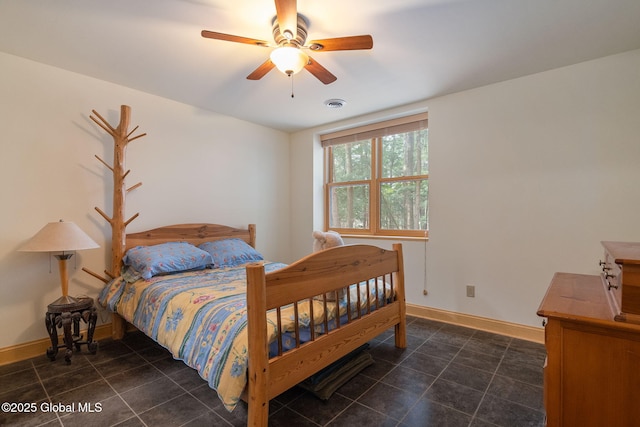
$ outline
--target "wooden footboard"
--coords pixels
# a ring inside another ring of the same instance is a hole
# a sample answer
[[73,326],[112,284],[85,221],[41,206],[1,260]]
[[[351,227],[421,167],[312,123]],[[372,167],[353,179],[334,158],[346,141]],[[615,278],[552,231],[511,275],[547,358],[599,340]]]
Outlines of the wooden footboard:
[[[247,297],[249,350],[248,385],[248,426],[267,426],[269,410],[269,400],[295,385],[354,350],[391,327],[395,327],[395,345],[400,348],[406,348],[405,297],[402,246],[396,243],[391,251],[368,245],[349,245],[334,248],[312,254],[282,269],[266,274],[262,265],[254,264],[247,267]],[[279,313],[280,308],[293,304],[296,311],[298,302],[320,298],[326,303],[328,297],[337,296],[339,291],[346,291],[350,285],[366,282],[367,290],[371,280],[375,283],[382,279],[391,289],[391,298],[383,298],[372,307],[368,298],[363,302],[366,308],[352,315],[349,308],[345,323],[340,325],[339,314],[335,327],[328,332],[315,337],[312,332],[310,341],[299,344],[293,349],[269,359],[267,329],[267,311],[275,309]]]

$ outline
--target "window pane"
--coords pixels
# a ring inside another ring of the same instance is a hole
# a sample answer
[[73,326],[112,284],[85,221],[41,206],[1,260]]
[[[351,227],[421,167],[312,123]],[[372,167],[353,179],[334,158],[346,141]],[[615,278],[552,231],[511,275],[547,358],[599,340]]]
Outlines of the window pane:
[[366,141],[362,141],[334,146],[332,149],[333,159],[333,173],[332,182],[358,181],[371,179],[371,143],[369,139]]
[[382,138],[382,178],[424,175],[428,175],[428,129],[419,131],[415,131],[386,136]]
[[411,181],[398,181],[382,183],[380,190],[380,228],[387,230],[428,230],[427,210],[428,180],[413,180]]
[[343,186],[334,186],[330,188],[330,219],[329,228],[369,229],[369,185],[347,185]]

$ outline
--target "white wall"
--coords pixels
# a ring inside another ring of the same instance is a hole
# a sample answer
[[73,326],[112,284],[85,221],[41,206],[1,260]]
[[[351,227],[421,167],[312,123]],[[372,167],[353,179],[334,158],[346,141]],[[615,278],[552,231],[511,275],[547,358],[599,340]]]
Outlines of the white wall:
[[[115,126],[119,122],[120,105],[125,104],[132,108],[130,129],[139,124],[138,132],[148,135],[132,142],[127,149],[128,186],[142,181],[141,187],[128,194],[126,206],[129,215],[141,213],[126,230],[132,232],[172,223],[211,222],[239,226],[257,223],[257,248],[271,260],[290,259],[288,246],[280,243],[289,239],[289,134],[206,111],[91,78],[0,53],[0,67],[3,77],[0,81],[0,122],[1,126],[0,189],[2,204],[0,213],[0,348],[48,337],[44,325],[46,306],[60,295],[57,261],[53,258],[50,274],[48,255],[17,252],[18,247],[49,222],[63,219],[75,222],[101,245],[100,249],[80,252],[70,262],[70,294],[96,297],[103,284],[80,270],[83,266],[100,273],[110,264],[110,228],[93,208],[98,207],[110,214],[112,210],[112,175],[94,156],[95,154],[111,164],[114,140],[88,118],[93,108]],[[108,321],[108,315],[103,312],[99,321]]]
[[[540,319],[534,314],[555,271],[597,274],[602,240],[640,241],[640,78],[640,50],[617,55],[429,100],[403,108],[294,134],[292,140],[294,145],[309,146],[292,150],[292,164],[307,164],[322,153],[313,135],[423,108],[429,110],[430,147],[430,240],[427,245],[426,270],[428,296],[423,295],[425,279],[424,245],[405,242],[408,303],[539,327]],[[292,194],[292,217],[309,218],[322,203],[322,196],[308,191]],[[291,232],[292,242],[302,242],[321,222],[299,221]],[[316,188],[321,175],[307,173],[298,188]],[[476,285],[476,298],[465,297],[466,284]],[[294,246],[294,258],[307,248]]]

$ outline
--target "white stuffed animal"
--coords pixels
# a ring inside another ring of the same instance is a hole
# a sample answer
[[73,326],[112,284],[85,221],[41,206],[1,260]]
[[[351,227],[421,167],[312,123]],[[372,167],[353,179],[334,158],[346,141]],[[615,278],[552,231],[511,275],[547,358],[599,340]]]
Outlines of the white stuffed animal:
[[342,238],[338,232],[332,231],[323,232],[321,231],[313,231],[312,235],[314,238],[313,248],[313,252],[315,252],[337,246],[341,246],[345,244],[344,243]]
[[[311,234],[314,237],[313,252],[316,252],[334,247],[344,245],[343,240],[339,233],[332,231],[323,232],[321,231],[315,231]],[[326,294],[326,301],[336,301],[336,292],[330,292]],[[340,289],[337,293],[337,297],[340,301],[346,298],[345,289]],[[314,297],[315,299],[322,300],[322,295]]]

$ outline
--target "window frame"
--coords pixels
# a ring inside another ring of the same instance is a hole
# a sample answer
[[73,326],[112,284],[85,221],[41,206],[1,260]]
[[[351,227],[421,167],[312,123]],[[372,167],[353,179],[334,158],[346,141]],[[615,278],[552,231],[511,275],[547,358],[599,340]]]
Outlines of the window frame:
[[[411,182],[426,181],[428,187],[429,175],[427,170],[427,174],[382,178],[382,144],[384,136],[428,129],[428,115],[427,112],[332,133],[320,136],[323,147],[324,165],[324,224],[325,230],[333,230],[345,235],[380,237],[397,237],[428,238],[428,196],[427,200],[427,222],[425,230],[403,230],[381,229],[380,207],[381,200],[380,193],[383,184],[395,182]],[[330,227],[331,190],[340,186],[369,185],[369,225],[368,229]],[[355,142],[367,142],[371,145],[371,168],[369,180],[361,180],[337,182],[332,181],[334,174],[333,147],[339,145]]]

